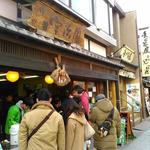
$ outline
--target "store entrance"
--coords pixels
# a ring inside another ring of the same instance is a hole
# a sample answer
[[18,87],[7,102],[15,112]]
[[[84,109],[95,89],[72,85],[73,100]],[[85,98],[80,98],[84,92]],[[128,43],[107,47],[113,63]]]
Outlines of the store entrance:
[[[15,105],[17,101],[21,98],[27,97],[33,95],[34,102],[36,101],[35,99],[35,95],[37,91],[41,88],[48,88],[49,90],[52,94],[52,103],[53,105],[57,110],[56,105],[60,99],[61,104],[63,100],[64,101],[69,94],[71,89],[72,83],[71,83],[66,86],[62,87],[58,87],[58,86],[54,84],[50,84],[46,83],[45,78],[46,75],[50,73],[41,72],[37,72],[29,70],[24,70],[14,69],[16,70],[14,71],[19,73],[19,77],[17,81],[14,82],[8,81],[6,75],[9,70],[6,68],[5,70],[1,71],[0,72],[0,142],[3,138],[4,140],[4,132],[6,120],[9,108],[13,105]],[[9,101],[11,98],[9,97],[13,97],[11,102]],[[7,103],[7,99],[10,99],[8,101]]]

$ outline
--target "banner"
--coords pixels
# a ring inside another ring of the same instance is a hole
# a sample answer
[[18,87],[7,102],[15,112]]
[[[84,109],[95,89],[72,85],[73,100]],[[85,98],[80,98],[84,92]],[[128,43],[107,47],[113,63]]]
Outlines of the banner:
[[148,27],[146,28],[140,29],[139,32],[139,38],[140,36],[139,40],[140,38],[139,43],[139,45],[141,53],[142,65],[142,75],[143,77],[147,77],[150,76],[150,52],[149,45],[150,39],[149,34],[150,36],[150,31]]

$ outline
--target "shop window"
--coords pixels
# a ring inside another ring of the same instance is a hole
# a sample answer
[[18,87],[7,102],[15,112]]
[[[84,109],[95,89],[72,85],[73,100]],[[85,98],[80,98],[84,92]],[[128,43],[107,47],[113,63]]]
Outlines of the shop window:
[[92,22],[92,1],[90,0],[71,0],[71,6],[73,10],[74,10],[87,19]]
[[93,104],[97,101],[95,101],[96,91],[96,84],[93,82],[88,82],[87,84],[88,92],[90,100],[90,103]]
[[114,33],[113,24],[113,12],[112,7],[109,7],[109,16],[110,20],[109,18],[110,24],[110,34],[112,37]]
[[2,16],[9,19],[16,21],[17,19],[17,5],[14,1],[10,0],[0,0],[0,16]]
[[84,48],[85,50],[89,50],[89,39],[85,38],[84,39]]
[[86,89],[85,84],[85,82],[83,81],[73,81],[73,85],[79,85],[84,89]]
[[96,0],[95,3],[95,23],[97,27],[98,28],[104,31],[109,34],[109,20],[108,15],[109,17],[108,12],[108,4],[103,0]]
[[90,41],[90,51],[102,56],[106,57],[106,48],[102,46],[97,44],[94,42]]

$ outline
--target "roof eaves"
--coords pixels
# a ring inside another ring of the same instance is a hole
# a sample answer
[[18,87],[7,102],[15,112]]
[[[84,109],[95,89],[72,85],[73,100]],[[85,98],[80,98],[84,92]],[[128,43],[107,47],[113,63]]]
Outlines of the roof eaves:
[[131,63],[123,60],[121,58],[121,62],[124,64],[126,64],[133,67],[137,68],[140,67],[136,64]]
[[0,28],[1,28],[10,32],[11,32],[22,35],[22,36],[26,36],[26,37],[34,39],[40,41],[44,42],[51,45],[56,46],[60,48],[62,48],[71,52],[77,53],[77,54],[91,58],[92,58],[98,61],[104,62],[111,65],[121,68],[124,68],[124,65],[118,63],[110,60],[110,59],[107,58],[86,50],[81,48],[77,48],[70,45],[65,44],[64,42],[60,42],[60,41],[49,38],[47,38],[43,36],[37,34],[33,32],[31,32],[23,28],[21,28],[12,24],[10,24],[6,22],[0,20]]
[[118,12],[120,16],[121,17],[125,17],[125,13],[118,3],[116,1],[114,4],[114,10]]

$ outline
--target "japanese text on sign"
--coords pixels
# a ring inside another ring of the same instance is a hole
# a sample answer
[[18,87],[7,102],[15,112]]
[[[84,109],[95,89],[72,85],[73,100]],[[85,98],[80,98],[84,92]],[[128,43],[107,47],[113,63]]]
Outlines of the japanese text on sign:
[[75,43],[83,47],[84,43],[84,33],[85,27],[79,24],[74,22],[61,14],[57,11],[52,8],[51,7],[49,4],[39,1],[36,1],[32,6],[32,14],[31,18],[27,20],[28,25],[40,30],[44,31],[47,33],[48,33],[56,38],[69,43]]

